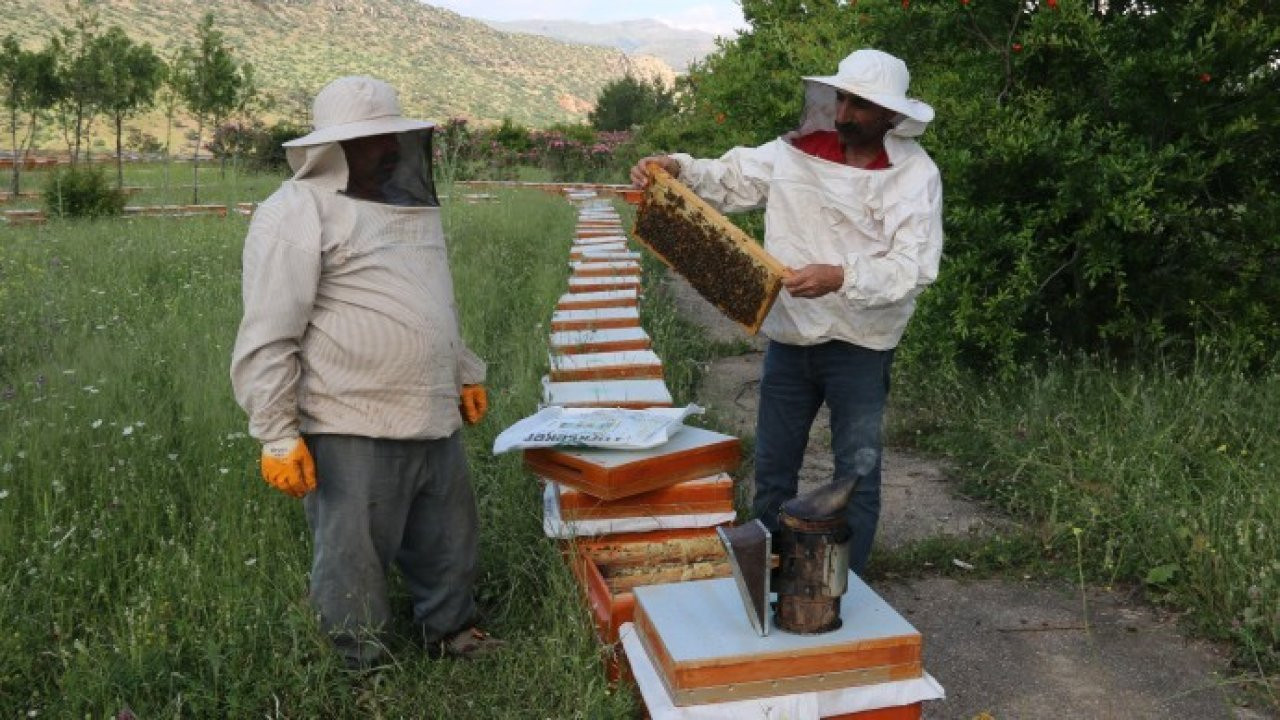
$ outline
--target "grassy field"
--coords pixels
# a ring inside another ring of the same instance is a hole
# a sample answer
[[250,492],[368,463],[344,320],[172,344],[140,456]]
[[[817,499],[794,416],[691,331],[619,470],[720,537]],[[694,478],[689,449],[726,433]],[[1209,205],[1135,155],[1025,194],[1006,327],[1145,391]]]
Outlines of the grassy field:
[[[168,163],[125,163],[125,186],[138,188],[127,197],[127,205],[192,204],[194,175],[191,162],[185,159],[178,159]],[[253,202],[266,197],[279,183],[280,177],[249,171],[229,161],[225,168],[206,157],[199,164],[199,186],[197,197],[199,204],[233,205],[238,202]],[[22,192],[44,191],[50,171],[44,168],[21,172],[20,180]],[[44,208],[42,198],[23,196],[0,206],[0,210]],[[106,163],[94,163],[114,185],[116,177],[116,168],[113,161]],[[9,192],[11,178],[9,169],[0,172],[0,191]]]
[[[589,620],[558,551],[541,535],[539,491],[514,454],[493,458],[488,449],[496,432],[533,411],[539,398],[548,315],[566,284],[568,246],[575,215],[567,203],[535,192],[497,191],[499,202],[447,205],[446,216],[465,335],[490,365],[491,417],[466,433],[482,517],[482,575],[478,588],[485,626],[511,642],[510,652],[476,663],[430,662],[405,639],[392,644],[396,664],[371,678],[350,676],[332,658],[304,602],[310,547],[300,505],[263,485],[256,468],[257,449],[231,396],[226,367],[239,316],[239,252],[247,220],[138,218],[0,230],[0,715],[113,718],[126,707],[141,717],[631,717],[635,699],[605,685]],[[872,572],[919,570],[926,559],[943,568],[961,551],[984,572],[1056,572],[1103,584],[1139,585],[1152,600],[1176,609],[1203,634],[1231,641],[1243,666],[1268,674],[1280,667],[1280,488],[1273,478],[1280,463],[1280,375],[1240,373],[1227,354],[1206,353],[1195,367],[1118,370],[1098,360],[1059,360],[1004,385],[901,363],[895,377],[890,440],[949,455],[968,491],[994,500],[1029,527],[1028,533],[965,545],[929,543],[873,559]],[[642,311],[678,402],[688,401],[707,360],[720,351],[678,316],[668,298],[651,287]],[[261,199],[277,179],[244,175],[209,192],[227,202]],[[162,169],[141,167],[130,184],[149,184]]]
[[239,316],[239,255],[246,219],[138,219],[0,230],[0,569],[0,715],[111,718],[127,707],[141,717],[627,717],[635,708],[631,696],[606,687],[590,622],[558,551],[541,533],[539,491],[514,455],[490,456],[495,432],[535,410],[545,361],[546,321],[564,287],[574,214],[569,204],[535,192],[503,192],[501,202],[449,206],[447,220],[465,335],[490,364],[491,416],[467,433],[482,518],[482,577],[477,588],[487,627],[510,642],[510,651],[477,663],[432,662],[406,641],[392,646],[397,665],[370,678],[353,678],[333,661],[304,601],[310,548],[300,504],[267,487],[256,473],[257,448],[231,395],[226,367]]
[[[970,558],[987,571],[1038,569],[1105,585],[1137,586],[1148,599],[1179,612],[1190,626],[1208,637],[1231,641],[1242,669],[1273,678],[1280,669],[1280,487],[1275,478],[1280,465],[1280,365],[1259,374],[1246,374],[1236,367],[1229,354],[1206,351],[1192,367],[1149,366],[1145,369],[1120,369],[1098,359],[1059,360],[1028,371],[1014,383],[993,383],[986,377],[938,375],[925,368],[904,368],[895,379],[892,440],[948,455],[968,494],[992,500],[1029,528],[1027,536],[1008,536],[967,548]],[[956,549],[942,545],[930,559],[928,546],[885,561],[896,569],[907,569],[926,559],[946,568]],[[1264,691],[1280,709],[1280,684]]]

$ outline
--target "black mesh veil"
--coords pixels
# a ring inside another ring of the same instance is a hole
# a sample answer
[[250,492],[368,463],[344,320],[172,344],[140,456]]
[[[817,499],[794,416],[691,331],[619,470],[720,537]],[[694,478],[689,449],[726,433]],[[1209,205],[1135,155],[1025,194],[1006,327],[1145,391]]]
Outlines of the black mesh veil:
[[440,205],[434,182],[432,144],[433,128],[401,132],[396,135],[399,145],[399,159],[388,180],[383,183],[384,203],[402,206],[436,207]]

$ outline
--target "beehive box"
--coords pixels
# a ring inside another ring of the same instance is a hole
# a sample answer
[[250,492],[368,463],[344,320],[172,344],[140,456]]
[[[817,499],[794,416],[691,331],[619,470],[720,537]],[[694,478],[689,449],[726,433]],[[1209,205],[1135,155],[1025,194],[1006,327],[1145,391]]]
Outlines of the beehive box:
[[572,260],[570,266],[574,277],[596,277],[638,275],[642,272],[640,263],[634,260],[624,260],[614,261],[590,259]]
[[561,295],[556,306],[556,310],[575,310],[598,309],[620,307],[636,307],[639,292],[634,288],[627,289],[579,293],[568,293]]
[[641,327],[596,330],[553,332],[548,340],[552,354],[579,354],[651,349],[651,339]]
[[565,552],[585,597],[599,637],[606,645],[617,643],[620,625],[632,621],[635,605],[634,588],[644,585],[707,578],[730,578],[731,572],[723,547],[713,528],[691,528],[641,533],[624,533],[601,538],[579,539],[565,542]]
[[627,518],[632,517],[660,517],[733,512],[734,487],[732,478],[726,472],[682,482],[660,489],[610,501],[604,500],[582,491],[553,484],[558,500],[560,517],[565,521]]
[[543,404],[574,408],[610,408],[641,409],[672,406],[674,400],[662,379],[607,379],[564,382],[554,382],[544,378],[543,389]]
[[583,247],[618,244],[621,243],[625,244],[627,238],[619,232],[611,234],[587,237],[580,237],[575,239],[574,246]]
[[576,245],[571,248],[570,255],[570,260],[585,260],[601,254],[609,255],[626,253],[627,257],[617,259],[639,259],[630,255],[633,251],[628,250],[626,244],[621,242],[611,242],[602,244],[588,245]]
[[[629,676],[635,683],[648,715],[652,720],[687,720],[691,718],[780,717],[806,717],[805,711],[814,705],[821,720],[921,720],[924,701],[945,698],[945,692],[935,679],[926,674],[919,678],[870,686],[828,689],[810,693],[810,698],[795,694],[788,697],[771,696],[766,698],[711,703],[678,707],[663,684],[633,625],[624,624],[618,630],[623,657],[618,664],[625,663]],[[806,703],[801,699],[812,699],[812,703]],[[794,701],[797,707],[788,706]]]
[[570,259],[588,262],[617,262],[622,261],[639,262],[641,258],[641,253],[634,251],[613,249],[609,246],[598,246],[593,248],[579,249],[575,248],[571,255],[576,253],[577,257]]
[[685,278],[698,293],[723,313],[753,334],[758,331],[780,291],[787,269],[748,236],[690,190],[655,165],[650,165],[651,178],[636,216],[633,236],[676,272]]
[[657,354],[649,350],[559,355],[550,355],[549,378],[555,382],[563,382],[604,379],[625,379],[648,378],[661,379],[663,375],[663,366]]
[[613,275],[609,276],[587,277],[569,277],[568,286],[570,292],[593,292],[631,288],[639,290],[641,283],[639,275]]
[[566,331],[635,327],[639,327],[640,321],[638,310],[633,306],[608,308],[557,310],[553,312],[550,324],[553,332]]
[[641,588],[636,591],[634,621],[637,634],[676,705],[683,706],[868,685],[922,677],[921,634],[850,571],[847,591],[841,599],[841,628],[822,634],[802,635],[776,630],[763,637],[751,630],[734,580],[714,580]]
[[655,490],[682,482],[723,472],[733,472],[740,460],[740,443],[737,438],[701,428],[685,426],[663,445],[645,450],[606,450],[586,448],[542,448],[525,450],[523,455],[525,467],[535,474],[606,500],[613,500]]

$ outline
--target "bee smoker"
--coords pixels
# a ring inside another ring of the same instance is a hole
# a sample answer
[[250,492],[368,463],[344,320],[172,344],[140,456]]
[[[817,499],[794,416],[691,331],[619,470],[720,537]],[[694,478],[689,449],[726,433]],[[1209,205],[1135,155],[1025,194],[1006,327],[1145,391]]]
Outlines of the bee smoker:
[[796,634],[817,634],[837,630],[843,625],[840,616],[841,599],[848,587],[850,529],[845,516],[845,508],[859,482],[875,465],[878,455],[873,449],[859,450],[855,459],[855,475],[837,480],[812,492],[785,502],[779,512],[779,529],[776,540],[759,519],[734,528],[719,528],[718,532],[725,547],[752,626],[761,637],[768,634],[767,609],[771,592],[776,592],[774,623],[779,629]]
[[777,548],[779,559],[771,584],[778,594],[774,622],[780,629],[797,634],[818,634],[841,628],[840,608],[841,598],[848,588],[850,530],[843,510],[857,483],[857,477],[847,481],[838,481],[802,497],[793,498],[782,505],[779,515],[779,530]]

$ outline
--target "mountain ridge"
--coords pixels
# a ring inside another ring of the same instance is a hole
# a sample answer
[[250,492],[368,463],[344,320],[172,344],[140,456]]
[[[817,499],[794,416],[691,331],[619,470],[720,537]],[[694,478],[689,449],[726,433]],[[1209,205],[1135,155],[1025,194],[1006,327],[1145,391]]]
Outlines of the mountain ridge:
[[691,62],[701,59],[716,49],[716,35],[702,31],[676,28],[654,19],[629,20],[605,23],[592,23],[570,20],[528,19],[508,21],[484,21],[487,25],[503,31],[536,34],[567,42],[611,47],[630,54],[650,55],[661,59],[677,72],[684,72]]
[[[535,35],[504,32],[451,11],[411,0],[231,0],[214,4],[197,0],[101,0],[95,3],[102,29],[119,24],[136,42],[148,42],[162,55],[183,41],[190,42],[198,20],[209,8],[215,11],[215,27],[222,31],[237,60],[251,62],[258,85],[287,107],[276,108],[273,115],[298,115],[314,93],[331,79],[345,74],[368,74],[386,80],[398,89],[406,113],[441,121],[455,116],[482,123],[509,119],[533,127],[584,121],[602,87],[629,71],[670,80],[675,76],[668,64],[649,56],[629,56],[615,49],[569,43]],[[26,47],[38,47],[59,27],[70,26],[70,17],[62,3],[39,0],[5,0],[15,9],[0,16],[0,36],[14,32]]]

